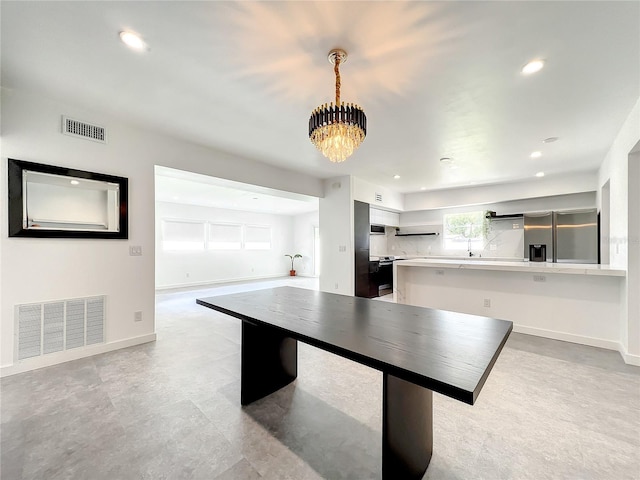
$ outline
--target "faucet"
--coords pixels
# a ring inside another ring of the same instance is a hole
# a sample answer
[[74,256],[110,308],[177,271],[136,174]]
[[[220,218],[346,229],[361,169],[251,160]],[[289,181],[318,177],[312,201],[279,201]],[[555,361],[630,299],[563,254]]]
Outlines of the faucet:
[[471,250],[471,238],[469,238],[468,241],[468,249],[469,257],[473,257],[474,255]]

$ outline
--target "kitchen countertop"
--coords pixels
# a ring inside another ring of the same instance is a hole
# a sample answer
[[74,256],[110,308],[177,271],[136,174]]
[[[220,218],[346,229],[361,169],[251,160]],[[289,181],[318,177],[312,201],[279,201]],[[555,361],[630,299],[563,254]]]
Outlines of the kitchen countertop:
[[481,270],[516,271],[521,272],[563,274],[591,275],[606,276],[615,276],[622,277],[626,276],[626,270],[612,267],[610,265],[590,264],[551,263],[543,262],[515,261],[505,261],[470,259],[461,259],[457,260],[449,259],[427,258],[415,258],[417,259],[399,260],[393,263],[398,267],[405,266],[443,268],[458,269]]

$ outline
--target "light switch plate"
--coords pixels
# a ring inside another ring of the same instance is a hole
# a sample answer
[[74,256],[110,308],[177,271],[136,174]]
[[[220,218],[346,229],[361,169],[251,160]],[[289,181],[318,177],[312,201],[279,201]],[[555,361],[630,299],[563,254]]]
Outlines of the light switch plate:
[[133,246],[133,245],[129,247],[129,255],[132,256],[142,256],[142,246]]

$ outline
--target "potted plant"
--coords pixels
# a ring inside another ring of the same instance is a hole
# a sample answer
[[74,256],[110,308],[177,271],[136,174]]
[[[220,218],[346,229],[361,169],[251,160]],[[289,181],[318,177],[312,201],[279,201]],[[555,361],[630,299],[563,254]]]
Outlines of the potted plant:
[[294,260],[297,258],[302,258],[302,256],[301,254],[297,254],[293,255],[285,254],[284,256],[288,257],[291,259],[291,263],[290,276],[296,276],[296,271],[294,268]]

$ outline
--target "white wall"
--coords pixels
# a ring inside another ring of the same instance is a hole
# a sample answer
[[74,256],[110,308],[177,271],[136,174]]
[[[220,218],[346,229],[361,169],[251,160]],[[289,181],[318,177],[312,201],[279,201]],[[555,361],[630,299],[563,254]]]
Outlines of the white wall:
[[636,237],[630,239],[629,224],[629,212],[637,212],[640,208],[634,195],[629,195],[630,187],[640,188],[638,183],[629,185],[635,178],[630,175],[629,166],[635,157],[630,155],[640,140],[640,97],[621,128],[603,162],[598,173],[598,185],[600,189],[609,181],[610,196],[609,253],[611,266],[627,269],[627,284],[624,290],[623,311],[621,318],[622,343],[627,350],[627,360],[640,365],[640,298],[640,264],[629,253],[630,248],[638,249],[640,240]]
[[622,268],[627,268],[628,252],[628,212],[629,208],[628,183],[629,176],[628,167],[629,161],[628,156],[640,138],[640,99],[639,99],[621,129],[604,159],[599,171],[598,180],[598,189],[602,188],[606,182],[610,181],[610,248],[611,265]]
[[597,190],[597,172],[535,178],[528,181],[482,186],[431,191],[407,194],[404,197],[404,212],[422,210],[444,208],[459,206],[491,204],[516,200],[585,192],[591,192]]
[[[291,261],[283,255],[292,253],[294,249],[293,216],[267,214],[164,202],[156,202],[156,288],[165,288],[283,276],[288,275]],[[177,220],[190,220],[251,225],[271,226],[271,250],[217,250],[165,251],[162,247],[162,219]]]
[[[314,196],[322,196],[322,182],[318,179],[235,156],[142,129],[115,118],[17,91],[2,88],[2,158],[0,166],[0,198],[7,199],[7,157],[121,176],[129,177],[129,240],[84,240],[7,238],[7,208],[2,208],[1,218],[0,253],[2,260],[0,304],[0,367],[3,375],[39,366],[38,361],[24,361],[14,366],[14,324],[13,309],[16,304],[94,295],[107,295],[106,346],[100,347],[108,349],[154,338],[154,230],[154,165],[158,164],[218,177]],[[63,114],[107,127],[109,141],[106,145],[61,134],[61,118]],[[44,364],[65,361],[79,355],[91,355],[95,350],[86,349],[80,352],[53,354],[43,358]],[[143,255],[139,257],[128,256],[129,245],[142,245]],[[142,311],[143,321],[133,323],[133,311]]]
[[324,197],[320,199],[319,208],[321,255],[321,272],[319,285],[321,291],[350,295],[354,295],[355,288],[354,267],[354,230],[353,199],[351,177],[345,176],[324,180]]
[[[628,222],[629,235],[627,288],[628,308],[628,347],[630,352],[640,352],[640,141],[634,148],[634,152],[629,157],[629,174],[628,193],[629,197]],[[640,361],[640,354],[636,358]]]
[[[357,177],[352,177],[353,191],[353,200],[360,201],[380,209],[394,211],[402,211],[404,208],[404,195],[387,188],[370,183]],[[382,201],[376,201],[376,194],[382,195]]]
[[298,275],[305,276],[314,276],[315,269],[314,248],[314,228],[319,226],[319,212],[316,211],[297,215],[293,217],[293,244],[292,253],[298,253],[304,256],[300,259],[296,259],[295,267]]

